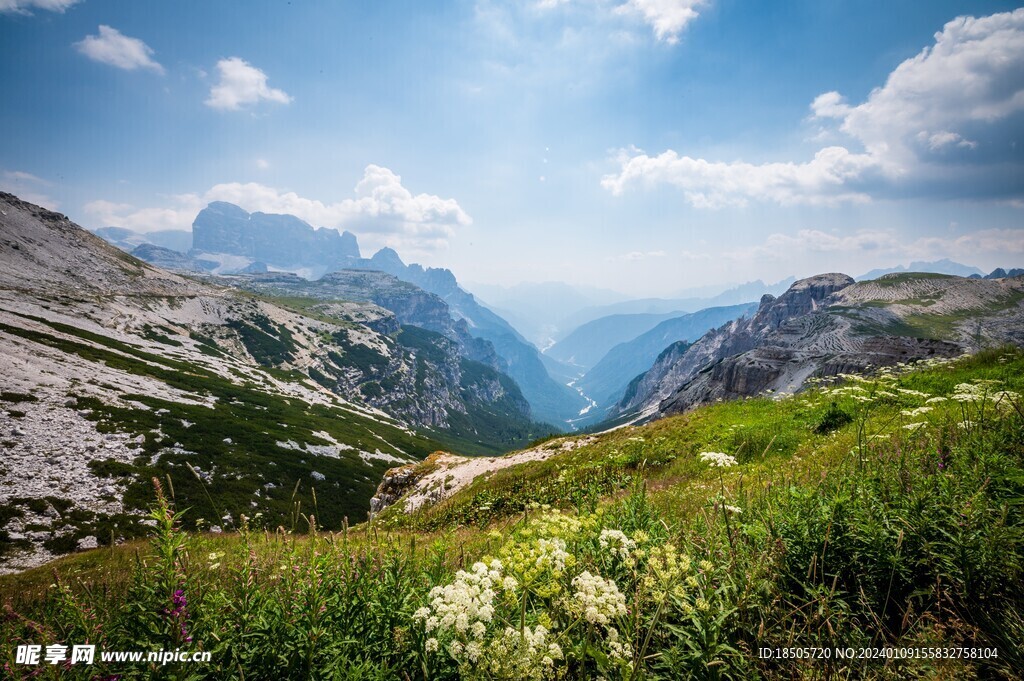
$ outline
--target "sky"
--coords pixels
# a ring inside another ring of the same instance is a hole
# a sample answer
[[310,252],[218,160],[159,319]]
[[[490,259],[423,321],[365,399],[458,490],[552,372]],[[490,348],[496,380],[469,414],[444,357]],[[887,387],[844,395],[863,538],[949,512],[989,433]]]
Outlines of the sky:
[[0,0],[0,125],[7,133],[0,147],[0,188],[60,211],[86,227],[120,226],[140,231],[189,228],[197,212],[211,200],[229,200],[250,211],[293,213],[313,224],[355,232],[366,255],[390,245],[407,261],[451,268],[461,280],[509,286],[522,282],[562,281],[647,297],[666,297],[687,288],[841,271],[855,276],[873,268],[946,257],[984,269],[1024,266],[1024,10],[1004,2],[791,0],[521,0],[253,2],[54,0]]

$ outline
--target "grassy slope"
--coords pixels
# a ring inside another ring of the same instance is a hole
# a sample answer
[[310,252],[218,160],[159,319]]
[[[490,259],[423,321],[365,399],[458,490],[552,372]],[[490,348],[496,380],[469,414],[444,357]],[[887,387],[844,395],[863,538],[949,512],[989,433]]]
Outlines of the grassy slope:
[[[592,445],[493,474],[434,507],[405,517],[392,510],[372,525],[325,538],[275,534],[196,536],[175,564],[193,599],[195,640],[247,670],[245,678],[259,678],[269,649],[277,649],[280,678],[361,669],[366,678],[384,678],[428,664],[432,677],[445,678],[458,672],[443,653],[424,656],[422,631],[411,616],[431,585],[450,583],[453,570],[486,553],[499,553],[537,536],[527,525],[534,504],[553,504],[599,527],[622,529],[640,542],[673,547],[702,562],[682,595],[665,609],[643,596],[646,582],[613,570],[584,530],[566,538],[579,565],[613,574],[630,596],[632,617],[618,622],[625,637],[646,657],[640,678],[680,678],[696,673],[708,678],[799,677],[821,674],[876,678],[1009,678],[1024,665],[1020,645],[1024,637],[1024,414],[990,403],[936,402],[927,414],[903,414],[926,403],[907,390],[948,397],[964,382],[995,380],[979,389],[1024,391],[1024,352],[1003,350],[903,375],[884,385],[862,384],[868,396],[815,390],[784,400],[755,399],[723,404],[602,436]],[[84,553],[20,575],[0,577],[0,592],[16,595],[14,608],[59,635],[76,636],[75,612],[90,608],[119,633],[134,622],[115,587],[158,583],[134,566],[135,545]],[[756,646],[986,646],[999,648],[995,660],[814,662],[759,660]],[[569,678],[629,676],[572,636],[562,639]],[[741,462],[733,468],[711,468],[696,456],[701,451],[729,452]],[[29,626],[10,618],[0,631],[11,641],[32,636]],[[529,622],[548,616],[544,599],[533,595],[525,612]],[[293,631],[275,604],[298,602]],[[242,639],[234,631],[249,616],[261,623]],[[52,586],[54,568],[68,584],[59,594]],[[227,554],[207,561],[207,551]],[[232,641],[229,652],[217,639]]]

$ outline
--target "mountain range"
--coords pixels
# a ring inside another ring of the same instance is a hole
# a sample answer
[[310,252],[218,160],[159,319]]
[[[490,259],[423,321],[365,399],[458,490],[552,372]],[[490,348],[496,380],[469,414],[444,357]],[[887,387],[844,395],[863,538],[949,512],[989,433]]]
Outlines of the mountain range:
[[468,337],[465,325],[452,321],[443,300],[380,272],[352,272],[316,285],[374,292],[375,299],[403,310],[401,316],[367,299],[345,301],[234,285],[225,277],[190,278],[154,267],[119,250],[60,215],[0,193],[0,438],[4,453],[0,468],[0,569],[30,566],[58,553],[144,534],[151,479],[173,477],[178,504],[201,514],[210,525],[235,526],[241,513],[262,513],[274,526],[287,523],[297,501],[331,526],[362,518],[384,469],[446,447],[483,454],[501,452],[552,432],[550,427],[536,422],[516,382],[497,369],[498,358],[489,342]]
[[[469,335],[489,342],[502,360],[501,367],[517,384],[530,405],[534,418],[564,428],[588,403],[578,393],[550,376],[538,350],[504,319],[476,301],[473,295],[462,289],[451,271],[441,268],[424,268],[417,264],[405,264],[395,250],[385,247],[369,258],[361,257],[356,237],[349,232],[340,234],[335,230],[314,227],[294,216],[247,212],[231,203],[213,202],[199,212],[193,224],[193,244],[185,253],[151,243],[141,243],[130,250],[134,255],[153,264],[175,270],[222,275],[290,272],[308,280],[316,280],[329,273],[347,269],[373,270],[387,273],[441,299],[452,322],[462,320]],[[115,245],[132,244],[120,231]],[[136,235],[135,241],[146,236]]]
[[772,393],[790,393],[800,389],[809,378],[868,371],[874,368],[930,357],[946,357],[1001,344],[1024,345],[1024,277],[976,279],[941,274],[904,272],[884,275],[874,281],[856,282],[846,274],[825,274],[800,280],[778,298],[765,294],[754,315],[725,324],[692,343],[669,347],[657,359],[653,367],[633,381],[612,414],[621,420],[646,420],[714,401]]

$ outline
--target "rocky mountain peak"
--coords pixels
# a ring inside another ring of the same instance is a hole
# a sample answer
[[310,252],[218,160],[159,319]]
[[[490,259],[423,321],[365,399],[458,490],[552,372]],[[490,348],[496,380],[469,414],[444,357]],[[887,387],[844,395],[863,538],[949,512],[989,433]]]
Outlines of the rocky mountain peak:
[[227,254],[244,257],[283,269],[312,268],[321,273],[348,267],[360,258],[359,247],[355,236],[350,232],[341,233],[331,228],[315,228],[294,215],[256,212],[250,214],[238,206],[227,202],[213,202],[200,212],[193,223],[193,248],[197,251],[213,254]]
[[394,274],[393,270],[405,269],[405,265],[396,251],[389,247],[384,247],[375,253],[370,260],[371,266],[378,266],[382,271]]
[[811,312],[820,308],[831,295],[853,284],[855,280],[847,275],[838,273],[829,273],[817,275],[796,281],[788,290],[777,298],[766,299],[769,295],[762,298],[761,305],[752,322],[752,329],[772,329],[777,327],[785,320]]

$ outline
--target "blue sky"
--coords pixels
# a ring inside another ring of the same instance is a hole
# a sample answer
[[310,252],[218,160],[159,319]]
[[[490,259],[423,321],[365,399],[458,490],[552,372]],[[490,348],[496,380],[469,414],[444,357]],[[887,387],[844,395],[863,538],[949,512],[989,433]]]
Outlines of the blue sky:
[[0,0],[0,124],[8,133],[0,151],[0,186],[55,207],[89,228],[114,225],[141,230],[186,228],[209,199],[231,200],[250,210],[296,213],[313,224],[352,230],[367,253],[390,244],[408,261],[450,267],[461,280],[501,284],[554,280],[612,288],[632,295],[665,296],[689,287],[839,270],[852,274],[917,259],[951,258],[982,267],[1024,266],[1024,11],[1000,2],[759,2],[730,0],[554,0],[423,2],[107,2],[99,0]]

